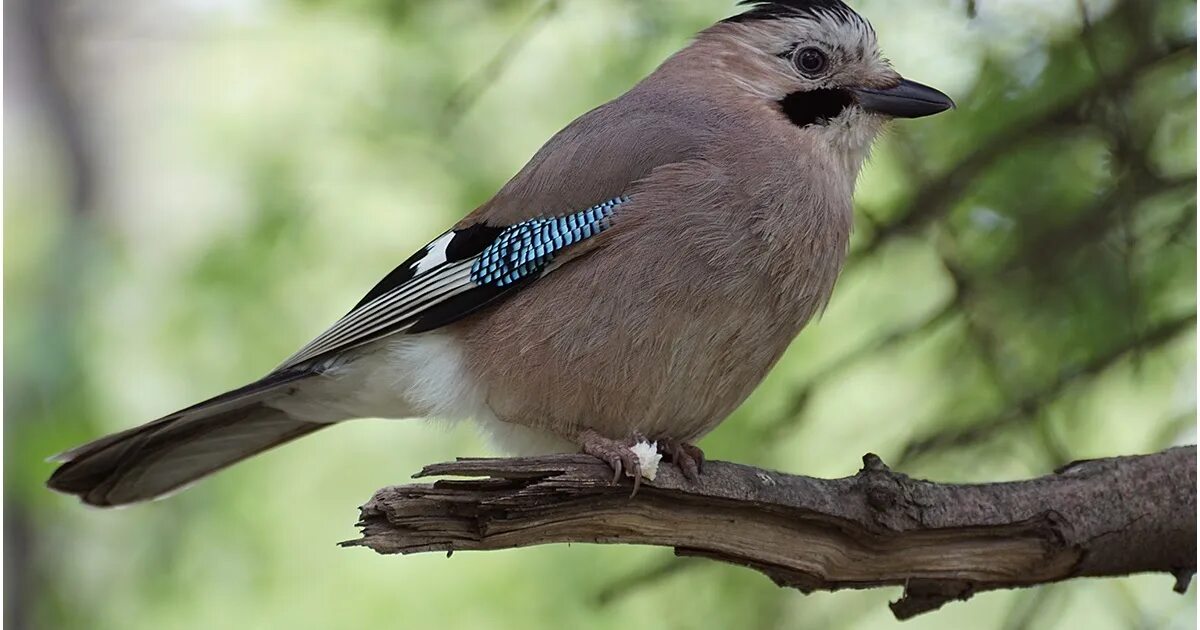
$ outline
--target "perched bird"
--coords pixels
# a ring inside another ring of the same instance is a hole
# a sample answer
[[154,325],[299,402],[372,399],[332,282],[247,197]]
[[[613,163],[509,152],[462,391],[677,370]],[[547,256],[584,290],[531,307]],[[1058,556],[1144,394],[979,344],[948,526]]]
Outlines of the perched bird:
[[638,440],[652,441],[691,478],[700,472],[703,456],[693,443],[723,420],[749,395],[802,328],[827,303],[847,252],[855,181],[873,141],[889,118],[932,115],[954,106],[944,93],[902,78],[881,55],[871,24],[839,0],[743,0],[744,12],[715,24],[626,93],[578,118],[548,141],[496,195],[394,269],[334,325],[260,380],[148,423],[63,452],[47,485],[101,507],[152,499],[265,450],[350,418],[474,418],[515,454],[584,450],[638,480],[639,461],[630,447]]

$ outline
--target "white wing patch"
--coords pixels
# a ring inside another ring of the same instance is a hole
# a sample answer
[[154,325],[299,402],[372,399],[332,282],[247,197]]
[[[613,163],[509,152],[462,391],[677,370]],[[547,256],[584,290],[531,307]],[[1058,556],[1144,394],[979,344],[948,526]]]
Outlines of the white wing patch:
[[421,275],[446,262],[447,258],[446,252],[449,244],[456,234],[452,231],[449,231],[428,244],[425,248],[427,252],[425,256],[416,262],[414,266],[414,274],[417,276]]

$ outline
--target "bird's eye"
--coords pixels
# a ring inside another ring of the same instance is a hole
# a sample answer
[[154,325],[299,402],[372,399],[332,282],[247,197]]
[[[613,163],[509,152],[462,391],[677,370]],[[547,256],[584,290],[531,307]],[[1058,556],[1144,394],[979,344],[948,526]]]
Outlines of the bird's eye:
[[805,48],[796,53],[795,58],[795,66],[803,73],[810,76],[818,75],[823,72],[828,66],[828,57],[818,48]]

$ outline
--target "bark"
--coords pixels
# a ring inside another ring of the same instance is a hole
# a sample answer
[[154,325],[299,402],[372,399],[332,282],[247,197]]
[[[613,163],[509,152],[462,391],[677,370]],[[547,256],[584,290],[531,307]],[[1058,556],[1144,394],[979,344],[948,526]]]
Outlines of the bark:
[[632,499],[628,478],[619,486],[611,485],[612,470],[589,455],[567,455],[506,459],[465,459],[426,467],[417,477],[450,475],[476,478],[383,488],[361,509],[361,538],[342,545],[365,546],[383,554],[499,549],[565,542],[644,544],[674,547],[677,555],[705,557],[756,569],[778,583],[804,591],[903,585],[904,594],[890,608],[902,620],[985,590],[1033,586],[1072,578],[1162,572],[1176,576],[1176,590],[1185,591],[1196,566],[1196,447],[1186,446],[1154,454],[1075,462],[1043,477],[1022,481],[970,485],[932,483],[894,472],[872,453],[863,457],[864,468],[851,478],[821,479],[791,475],[725,462],[708,462],[699,483],[688,482],[673,465],[661,465],[656,481],[644,483]]

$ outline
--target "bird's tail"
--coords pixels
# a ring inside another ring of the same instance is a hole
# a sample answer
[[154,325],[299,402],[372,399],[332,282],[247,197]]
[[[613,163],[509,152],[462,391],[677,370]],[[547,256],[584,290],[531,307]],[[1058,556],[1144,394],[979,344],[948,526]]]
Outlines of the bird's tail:
[[78,496],[84,503],[102,507],[118,506],[157,498],[249,457],[330,425],[297,420],[280,410],[264,405],[273,396],[286,395],[291,383],[304,375],[266,379],[141,426],[115,433],[67,451],[51,459],[63,462],[46,483],[51,489]]

